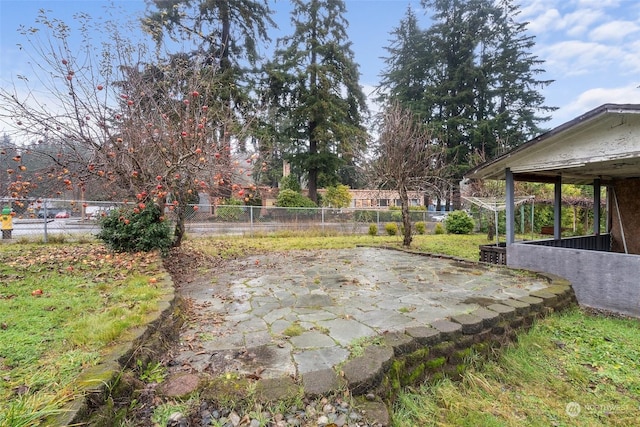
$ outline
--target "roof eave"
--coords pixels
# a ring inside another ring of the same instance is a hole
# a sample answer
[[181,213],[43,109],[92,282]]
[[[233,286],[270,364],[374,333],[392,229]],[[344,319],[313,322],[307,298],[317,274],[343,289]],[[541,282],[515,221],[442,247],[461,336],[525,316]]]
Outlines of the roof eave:
[[536,137],[500,156],[477,166],[468,171],[464,176],[470,179],[504,179],[504,172],[507,160],[523,151],[528,150],[532,147],[568,131],[584,125],[606,114],[640,114],[640,104],[612,104],[604,104],[577,117],[555,128]]

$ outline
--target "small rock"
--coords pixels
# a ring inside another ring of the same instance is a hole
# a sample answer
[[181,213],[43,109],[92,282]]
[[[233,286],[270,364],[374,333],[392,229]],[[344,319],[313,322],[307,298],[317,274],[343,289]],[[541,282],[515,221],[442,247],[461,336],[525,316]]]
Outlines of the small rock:
[[329,414],[329,413],[334,411],[334,407],[330,404],[325,404],[323,407],[323,413],[325,414]]
[[343,427],[347,422],[347,418],[345,414],[341,414],[334,420],[334,424],[338,427]]
[[210,411],[205,409],[201,411],[201,419],[202,425],[210,425],[212,420],[213,419],[212,414]]
[[306,410],[307,411],[305,411],[308,417],[313,417],[315,416],[317,412],[315,408],[311,405],[307,405]]
[[240,423],[241,419],[239,415],[234,411],[229,414],[229,420],[233,426],[233,427],[237,427]]
[[169,427],[187,427],[188,425],[188,421],[185,416],[181,413],[179,412],[175,412],[170,415],[167,421],[166,426]]
[[178,398],[187,396],[192,393],[197,389],[199,382],[199,378],[196,374],[180,373],[173,376],[168,379],[160,386],[159,391],[162,394],[169,397],[174,397]]
[[329,422],[329,420],[327,416],[323,415],[318,418],[317,423],[320,426],[326,426]]
[[565,343],[559,340],[555,340],[553,341],[557,348],[563,349],[566,345]]
[[375,394],[371,393],[367,393],[369,394],[366,394],[365,398],[370,401],[374,401],[376,398]]

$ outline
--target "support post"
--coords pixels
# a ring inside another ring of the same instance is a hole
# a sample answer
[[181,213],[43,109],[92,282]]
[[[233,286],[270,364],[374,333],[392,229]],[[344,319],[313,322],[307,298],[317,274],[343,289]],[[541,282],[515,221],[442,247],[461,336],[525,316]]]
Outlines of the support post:
[[596,236],[600,235],[600,218],[601,196],[601,183],[599,178],[595,178],[593,183],[594,197],[594,226],[593,231]]
[[508,167],[505,172],[506,172],[505,180],[506,182],[506,242],[507,246],[513,244],[515,240],[515,211],[515,202],[514,204],[515,196],[515,190],[514,179],[513,174]]
[[562,199],[562,177],[558,176],[554,184],[554,240],[560,240],[562,231],[561,229]]

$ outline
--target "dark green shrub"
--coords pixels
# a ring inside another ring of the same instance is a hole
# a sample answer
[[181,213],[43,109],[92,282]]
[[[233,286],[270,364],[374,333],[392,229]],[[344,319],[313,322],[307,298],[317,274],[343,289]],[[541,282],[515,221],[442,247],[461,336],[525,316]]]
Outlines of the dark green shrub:
[[474,221],[466,212],[459,210],[449,213],[444,221],[444,223],[447,233],[454,234],[468,234],[472,232],[474,228]]
[[420,221],[421,222],[416,222],[414,225],[415,229],[418,234],[423,235],[426,233],[426,225],[424,222]]
[[376,224],[371,224],[369,225],[368,234],[372,236],[377,236],[378,234],[378,228]]
[[394,236],[398,234],[398,226],[395,222],[385,223],[385,229],[386,233],[390,236]]
[[108,215],[100,219],[101,231],[96,236],[101,240],[111,249],[118,252],[132,252],[160,250],[163,255],[167,254],[169,249],[172,245],[172,234],[168,222],[164,220],[162,213],[157,205],[151,203],[145,206],[124,207],[110,211]]
[[276,206],[281,207],[318,207],[312,200],[305,196],[293,190],[286,189],[280,191],[277,198],[276,202]]
[[298,180],[295,176],[290,174],[285,177],[283,177],[279,185],[280,191],[287,190],[291,190],[297,193],[301,193],[301,188],[300,184]]

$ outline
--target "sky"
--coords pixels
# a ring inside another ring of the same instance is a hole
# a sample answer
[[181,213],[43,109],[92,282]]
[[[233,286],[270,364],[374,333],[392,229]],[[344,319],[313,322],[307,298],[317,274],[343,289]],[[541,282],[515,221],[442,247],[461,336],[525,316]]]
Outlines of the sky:
[[[552,84],[541,90],[546,99],[546,105],[557,107],[550,120],[542,127],[553,128],[605,103],[640,103],[640,0],[517,0],[521,11],[518,20],[529,22],[527,29],[529,34],[534,36],[536,44],[532,53],[544,61],[545,73],[537,77],[543,80],[554,80]],[[0,86],[11,87],[18,74],[29,72],[27,55],[16,47],[18,43],[25,42],[16,29],[21,25],[32,26],[40,9],[46,9],[70,24],[75,13],[84,12],[96,17],[104,13],[105,5],[113,4],[127,13],[123,20],[143,15],[146,6],[143,0],[0,0]],[[384,47],[389,45],[391,31],[396,28],[410,6],[419,18],[424,29],[429,26],[429,16],[417,0],[346,0],[349,39],[361,73],[360,82],[368,95],[377,86],[380,74],[384,69],[383,57],[388,55]],[[270,0],[270,6],[277,12],[274,19],[281,28],[272,35],[273,41],[288,30],[290,2]],[[0,134],[4,126],[0,122]]]

